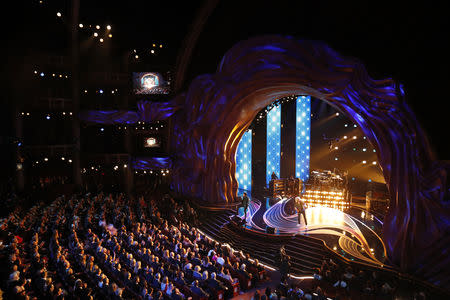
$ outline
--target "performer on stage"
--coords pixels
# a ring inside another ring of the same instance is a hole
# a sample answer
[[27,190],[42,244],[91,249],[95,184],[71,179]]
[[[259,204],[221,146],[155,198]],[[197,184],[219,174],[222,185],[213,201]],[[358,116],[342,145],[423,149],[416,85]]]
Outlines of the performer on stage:
[[271,180],[277,180],[278,178],[278,177],[274,171],[271,175]]
[[294,209],[296,210],[298,219],[298,224],[301,224],[301,216],[302,214],[305,222],[306,227],[307,226],[306,209],[307,208],[306,204],[300,197],[296,197],[295,200],[295,204]]
[[240,205],[244,207],[244,220],[246,220],[246,216],[249,204],[249,199],[246,192],[244,192],[243,195],[242,200],[242,204]]

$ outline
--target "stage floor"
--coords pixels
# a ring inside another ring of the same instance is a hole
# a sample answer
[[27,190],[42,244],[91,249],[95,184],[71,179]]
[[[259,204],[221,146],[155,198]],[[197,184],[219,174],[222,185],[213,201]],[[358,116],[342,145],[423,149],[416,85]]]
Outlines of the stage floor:
[[[386,250],[381,237],[382,221],[366,211],[358,208],[350,208],[344,212],[337,209],[325,207],[311,207],[306,210],[307,226],[305,225],[303,216],[299,225],[297,215],[293,210],[293,198],[286,198],[270,206],[270,199],[266,198],[264,201],[252,200],[249,207],[246,218],[246,227],[250,229],[265,232],[267,226],[273,227],[276,234],[296,235],[299,234],[311,236],[323,240],[327,246],[348,259],[378,265],[385,265],[386,255]],[[243,208],[239,208],[239,217],[244,218]]]

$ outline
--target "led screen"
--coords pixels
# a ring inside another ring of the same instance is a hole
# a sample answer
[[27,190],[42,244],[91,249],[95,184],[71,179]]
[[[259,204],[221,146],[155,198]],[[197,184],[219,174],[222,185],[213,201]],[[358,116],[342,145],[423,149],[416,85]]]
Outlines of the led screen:
[[141,72],[139,73],[133,73],[133,83],[134,93],[139,95],[140,94],[169,94],[170,90],[170,81],[168,77],[156,72]]
[[145,137],[144,140],[144,148],[150,148],[159,147],[160,145],[160,140],[156,137]]

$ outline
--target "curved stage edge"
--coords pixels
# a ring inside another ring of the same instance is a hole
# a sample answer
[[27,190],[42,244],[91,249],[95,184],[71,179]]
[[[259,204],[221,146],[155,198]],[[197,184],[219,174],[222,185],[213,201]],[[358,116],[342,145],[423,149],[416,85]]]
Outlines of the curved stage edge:
[[[306,209],[306,216],[308,225],[305,225],[303,217],[299,219],[302,223],[298,224],[297,215],[293,210],[293,198],[285,198],[272,205],[269,204],[270,200],[267,197],[265,201],[253,200],[250,203],[245,220],[245,229],[265,234],[267,234],[267,228],[274,228],[274,235],[285,235],[289,236],[302,235],[321,240],[331,250],[335,252],[343,258],[379,267],[384,267],[388,266],[386,260],[386,249],[381,237],[382,221],[372,214],[364,210],[356,208],[352,208],[344,212],[334,208],[324,207],[312,207]],[[241,206],[238,214],[242,221],[244,218],[244,212]]]

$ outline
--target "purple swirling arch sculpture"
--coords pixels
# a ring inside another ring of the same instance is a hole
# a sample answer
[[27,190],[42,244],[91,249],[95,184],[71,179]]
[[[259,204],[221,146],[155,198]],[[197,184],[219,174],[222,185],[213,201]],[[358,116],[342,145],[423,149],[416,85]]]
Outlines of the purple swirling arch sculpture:
[[376,150],[391,195],[390,206],[384,225],[384,238],[390,261],[404,271],[411,273],[417,272],[429,278],[438,270],[450,270],[449,237],[450,220],[447,178],[450,164],[436,161],[425,134],[412,111],[405,101],[402,87],[390,79],[374,80],[369,77],[363,65],[358,60],[342,57],[322,42],[300,40],[279,36],[262,36],[240,42],[225,54],[216,73],[202,75],[193,80],[188,90],[173,99],[173,105],[183,108],[173,114],[173,173],[174,187],[181,193],[199,197],[211,202],[232,202],[236,194],[237,184],[235,177],[235,155],[237,146],[243,134],[259,111],[276,99],[293,94],[305,94],[324,100],[348,115],[363,131]]

